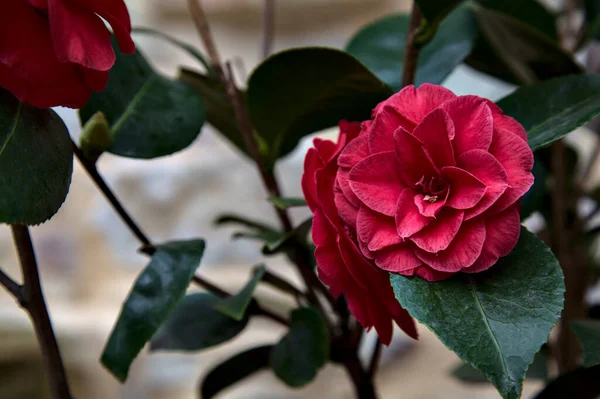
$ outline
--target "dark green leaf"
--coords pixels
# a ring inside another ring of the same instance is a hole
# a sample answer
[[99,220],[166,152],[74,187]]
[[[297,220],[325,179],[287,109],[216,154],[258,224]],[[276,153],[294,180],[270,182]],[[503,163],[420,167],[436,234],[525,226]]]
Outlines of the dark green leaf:
[[246,316],[246,311],[252,300],[252,297],[257,286],[265,273],[265,266],[263,264],[255,270],[254,275],[242,290],[237,294],[228,298],[224,298],[214,306],[215,309],[237,321],[241,321]]
[[330,348],[328,330],[324,319],[317,310],[310,308],[295,309],[291,314],[291,323],[290,330],[275,347],[272,352],[270,364],[277,377],[291,387],[301,387],[312,381],[321,367],[328,361]]
[[201,399],[210,399],[228,387],[246,378],[259,371],[269,367],[269,360],[273,346],[270,345],[253,348],[237,354],[230,358],[213,369],[209,373],[204,379],[200,388],[200,395]]
[[347,53],[334,49],[313,47],[293,49],[278,53],[265,60],[252,74],[249,80],[247,95],[247,105],[250,117],[266,149],[269,166],[273,166],[276,160],[292,151],[303,136],[338,124],[340,120],[360,121],[368,119],[373,108],[392,94],[392,90],[371,73],[363,64]]
[[279,197],[269,197],[269,201],[276,206],[281,209],[285,209],[293,207],[302,207],[307,206],[306,200],[303,198],[295,198],[287,197],[289,198]]
[[128,157],[148,159],[172,154],[189,146],[199,134],[204,122],[204,107],[201,99],[191,87],[182,82],[168,79],[156,73],[147,62],[139,51],[132,55],[123,55],[116,46],[117,60],[110,72],[110,79],[106,90],[101,93],[94,93],[86,106],[80,110],[80,117],[84,125],[98,110],[104,113],[112,128],[112,144],[109,151],[115,154]]
[[436,25],[448,14],[457,6],[464,0],[415,0],[421,12],[423,18],[426,20],[429,25]]
[[214,307],[223,300],[209,293],[199,293],[186,296],[164,324],[153,337],[151,343],[151,350],[186,351],[199,351],[229,341],[240,333],[246,326],[248,322],[247,316],[240,321],[235,320],[219,311]]
[[520,397],[524,376],[536,353],[547,339],[551,329],[558,319],[563,305],[564,284],[561,268],[551,251],[533,234],[523,228],[519,242],[511,254],[500,261],[488,271],[471,275],[459,275],[447,280],[433,283],[417,278],[409,278],[398,275],[391,275],[392,286],[399,302],[411,315],[431,329],[447,347],[456,352],[460,358],[481,371],[494,385],[505,399],[515,399]]
[[294,247],[298,245],[306,245],[306,238],[312,227],[312,218],[309,218],[293,230],[281,236],[276,240],[267,242],[263,250],[263,254],[270,255],[285,250],[290,247]]
[[[347,45],[346,50],[360,60],[383,81],[397,91],[401,88],[401,72],[403,68],[403,62],[406,38],[408,31],[410,17],[406,15],[396,15],[383,18],[365,27],[354,36]],[[477,36],[477,27],[476,22],[469,8],[465,6],[457,9],[442,22],[437,33],[431,42],[421,49],[415,81],[417,85],[424,83],[440,84],[458,65],[462,63],[472,50]]]
[[202,98],[206,109],[206,120],[230,141],[236,147],[243,153],[247,155],[247,148],[240,132],[234,110],[222,86],[217,80],[183,68],[180,72],[180,80],[193,87]]
[[600,380],[598,377],[600,374],[600,366],[589,368],[580,368],[560,376],[547,385],[542,391],[535,396],[535,399],[597,399],[600,395]]
[[521,220],[526,218],[536,211],[540,209],[544,206],[544,199],[548,189],[546,180],[547,178],[547,170],[537,158],[532,172],[535,179],[534,184],[530,189],[523,197],[521,201],[522,208],[521,211]]
[[476,0],[478,4],[484,7],[504,14],[516,19],[543,34],[553,40],[558,40],[557,23],[557,16],[536,0]]
[[206,69],[207,71],[211,70],[209,63],[201,52],[193,46],[180,40],[173,37],[164,33],[150,28],[145,28],[139,27],[133,29],[132,32],[134,34],[138,33],[158,37],[163,39],[177,47],[178,47],[185,51],[200,62]]
[[590,367],[600,365],[600,321],[594,320],[580,320],[571,322],[571,326],[577,335],[583,348],[584,356],[584,367]]
[[204,253],[205,245],[204,240],[193,240],[172,242],[157,246],[149,264],[139,276],[123,306],[121,313],[102,355],[102,363],[109,370],[121,381],[125,381],[131,364],[149,339],[151,338],[184,296]]
[[[526,376],[527,379],[548,380],[548,350],[543,349],[535,355],[534,360],[527,371]],[[466,363],[462,363],[454,368],[452,371],[453,376],[463,382],[476,384],[483,383],[489,383],[486,377],[478,370]]]
[[238,224],[255,230],[275,232],[279,233],[276,229],[272,227],[261,222],[250,219],[243,216],[238,215],[234,214],[221,214],[215,221],[215,225],[220,226],[230,224]]
[[470,65],[487,73],[491,73],[500,78],[521,84],[530,84],[558,76],[581,73],[582,69],[574,60],[572,56],[562,49],[558,43],[544,33],[513,16],[493,10],[480,7],[473,7],[474,14],[477,19],[482,38],[478,43],[469,60]]
[[527,87],[520,88],[512,94],[499,101],[498,104],[505,113],[513,117],[522,124],[528,133],[530,147],[534,150],[549,144],[588,122],[600,114],[600,75],[578,75],[561,77]]
[[58,212],[68,193],[73,170],[73,157],[72,146],[68,131],[61,119],[51,110],[38,108],[22,104],[9,93],[0,89],[0,223],[36,225],[45,222]]

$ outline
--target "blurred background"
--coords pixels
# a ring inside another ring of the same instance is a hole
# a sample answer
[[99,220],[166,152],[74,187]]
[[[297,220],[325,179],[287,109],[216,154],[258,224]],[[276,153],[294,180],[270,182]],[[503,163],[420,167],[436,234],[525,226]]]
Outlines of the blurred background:
[[[263,321],[255,321],[231,343],[195,355],[149,354],[145,351],[136,361],[126,384],[122,386],[101,366],[98,359],[129,288],[148,259],[136,253],[138,244],[77,163],[70,194],[57,217],[33,230],[44,286],[53,320],[77,398],[170,399],[196,398],[199,379],[212,367],[249,343],[272,343],[283,334],[283,329]],[[233,291],[244,284],[253,265],[261,261],[260,246],[247,241],[230,241],[232,230],[212,225],[216,215],[228,211],[276,221],[254,167],[209,126],[205,126],[202,134],[193,146],[174,156],[150,161],[131,160],[106,154],[100,160],[99,169],[133,216],[155,241],[204,237],[208,245],[199,273]],[[399,331],[390,348],[384,349],[383,361],[376,383],[382,398],[423,399],[479,398],[500,398],[491,385],[465,385],[451,376],[452,369],[459,364],[458,358],[441,344],[426,328],[420,326],[421,340],[413,343]],[[392,12],[407,12],[411,6],[409,0],[278,0],[275,51],[290,47],[317,45],[341,48],[361,26]],[[0,289],[0,398],[5,399],[46,398],[46,383],[36,342],[28,319],[8,295]],[[223,58],[233,60],[241,82],[260,61],[263,19],[263,0],[205,0],[204,4]],[[314,383],[301,390],[289,391],[268,370],[223,393],[222,398],[351,398],[352,390],[343,369],[327,365]],[[201,47],[188,12],[185,0],[128,0],[134,26],[151,27]],[[464,67],[460,67],[444,84],[458,94],[475,94],[497,100],[514,88]],[[194,61],[179,50],[158,39],[136,36],[139,47],[161,72],[175,76],[179,64],[201,70]],[[299,196],[303,157],[311,141],[306,140],[293,154],[279,164],[278,171],[286,196]],[[0,227],[0,264],[16,278],[18,268],[8,228]],[[298,280],[283,258],[269,258],[266,263],[273,272]],[[582,128],[569,139],[584,155],[594,137]],[[75,138],[79,133],[79,121],[74,110],[58,109]],[[273,309],[287,306],[271,291],[262,288],[257,295]],[[526,382],[524,398],[542,386],[541,382]],[[296,223],[309,215],[303,210],[294,213]],[[526,222],[535,229],[535,215]],[[336,131],[319,133],[334,138]],[[374,344],[374,337],[370,336],[365,345]],[[596,175],[589,184],[598,184]]]

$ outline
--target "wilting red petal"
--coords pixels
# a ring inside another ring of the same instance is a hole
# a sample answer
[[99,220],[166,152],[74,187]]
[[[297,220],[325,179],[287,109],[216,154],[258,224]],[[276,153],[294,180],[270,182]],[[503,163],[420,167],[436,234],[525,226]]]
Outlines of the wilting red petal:
[[473,265],[481,254],[486,235],[485,222],[480,219],[475,219],[463,223],[461,228],[449,247],[446,250],[435,253],[430,253],[419,249],[415,250],[415,254],[427,265],[436,270],[444,272],[457,272],[466,267]]
[[396,205],[403,187],[398,171],[398,162],[394,151],[373,154],[357,164],[351,171],[350,176],[350,186],[358,198],[367,206],[376,211],[389,216],[394,216],[396,212]]
[[450,166],[442,168],[442,173],[450,182],[450,193],[446,205],[453,208],[462,210],[474,207],[485,195],[487,188],[485,184],[472,174],[460,168]]
[[380,268],[386,271],[396,273],[402,273],[415,269],[424,263],[415,256],[411,246],[407,244],[401,245],[403,244],[386,248],[386,249],[376,252],[374,255],[375,264]]
[[463,221],[464,212],[446,207],[439,215],[437,219],[433,221],[426,227],[417,233],[411,236],[410,240],[416,244],[416,246],[427,252],[435,253],[447,249],[457,234]]
[[455,132],[453,123],[448,114],[443,109],[436,109],[427,115],[415,129],[413,133],[424,145],[425,149],[430,156],[435,166],[439,169],[445,166],[455,166],[456,164],[452,147],[450,140],[454,138]]
[[469,273],[474,273],[486,270],[495,264],[502,257],[507,255],[513,250],[517,243],[520,235],[520,214],[517,206],[513,206],[500,213],[485,219],[486,233],[486,238],[481,255],[473,265],[462,271]]
[[460,96],[443,104],[441,108],[447,112],[453,121],[455,130],[455,135],[452,143],[456,156],[473,149],[479,149],[487,151],[491,145],[493,134],[493,123],[492,112],[488,106],[486,100],[476,96]]
[[359,209],[356,223],[356,227],[359,239],[367,244],[369,251],[377,251],[389,246],[401,243],[402,241],[397,232],[394,218],[378,213],[363,205]]
[[61,0],[48,0],[50,25],[55,52],[59,60],[64,63],[69,62],[100,71],[108,71],[114,64],[116,58],[111,43],[111,35],[100,18],[95,14],[81,5],[77,2]]
[[417,194],[414,190],[407,188],[402,191],[402,192],[398,199],[397,206],[397,211],[395,216],[395,220],[399,237],[406,238],[411,236],[419,231],[429,224],[432,219],[422,215],[415,204],[415,197]]

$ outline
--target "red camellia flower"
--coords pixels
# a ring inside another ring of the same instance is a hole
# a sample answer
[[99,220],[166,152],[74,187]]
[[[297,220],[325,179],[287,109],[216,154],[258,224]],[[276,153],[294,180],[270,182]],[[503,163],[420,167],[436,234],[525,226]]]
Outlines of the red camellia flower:
[[108,71],[115,63],[115,54],[111,44],[111,35],[100,16],[112,26],[121,50],[125,53],[134,53],[135,46],[130,36],[131,26],[129,15],[123,0],[3,0],[0,5],[0,86],[10,91],[21,101],[39,107],[66,106],[79,109],[87,103],[92,91],[103,91],[108,81]]
[[395,303],[386,272],[419,277],[431,281],[446,279],[459,272],[474,273],[488,269],[515,247],[520,233],[519,200],[533,184],[533,153],[528,145],[526,132],[520,124],[506,115],[493,102],[474,96],[457,96],[441,86],[425,84],[417,88],[409,86],[375,107],[371,119],[360,124],[340,123],[341,134],[338,143],[316,139],[306,158],[303,188],[307,202],[314,213],[313,233],[320,276],[334,295],[344,294],[354,315],[366,327],[374,326],[380,333],[385,332],[392,317],[403,327],[404,314]]

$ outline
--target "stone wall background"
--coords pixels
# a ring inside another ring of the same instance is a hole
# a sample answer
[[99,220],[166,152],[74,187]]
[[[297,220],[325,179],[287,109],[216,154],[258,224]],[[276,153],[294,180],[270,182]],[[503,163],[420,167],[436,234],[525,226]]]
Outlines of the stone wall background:
[[[33,229],[44,284],[51,312],[73,383],[76,397],[88,399],[121,398],[125,399],[194,398],[198,378],[221,360],[252,343],[274,342],[284,331],[264,321],[253,321],[247,330],[231,344],[194,355],[142,355],[133,366],[129,381],[121,387],[101,366],[98,361],[104,344],[130,286],[147,260],[136,253],[137,243],[77,164],[71,193],[57,216],[45,225]],[[208,247],[200,272],[232,290],[244,284],[251,266],[261,260],[259,247],[246,241],[229,241],[232,229],[215,229],[211,221],[221,212],[234,212],[275,221],[254,168],[207,125],[195,144],[175,156],[149,161],[139,161],[104,155],[99,163],[100,170],[130,212],[155,241],[201,237],[207,238]],[[384,362],[377,382],[383,398],[423,399],[428,398],[499,398],[492,388],[466,386],[452,379],[448,373],[458,359],[429,332],[421,327],[422,339],[417,345],[410,342],[399,333],[392,346],[384,352]],[[359,27],[390,12],[407,11],[408,0],[279,0],[278,4],[275,49],[309,45],[342,47]],[[7,399],[44,398],[45,382],[35,342],[27,318],[4,292],[0,290],[0,385],[7,388]],[[242,78],[259,62],[262,12],[260,0],[204,0],[217,42],[224,58],[236,60],[237,70]],[[223,398],[347,398],[353,392],[342,369],[330,365],[319,376],[316,382],[302,390],[286,390],[268,371],[224,393]],[[129,0],[134,25],[153,27],[200,46],[185,7],[185,0]],[[191,58],[160,40],[137,36],[139,46],[159,70],[174,76],[178,64],[199,68]],[[512,89],[496,81],[484,80],[474,72],[461,67],[445,84],[459,94],[477,94],[497,100]],[[279,164],[278,172],[286,195],[299,195],[302,160],[310,141],[306,140],[293,154]],[[18,268],[8,229],[0,226],[0,264],[17,277]],[[272,258],[266,263],[274,272],[297,278],[282,258]],[[78,119],[72,110],[59,109],[73,135],[79,134]],[[271,306],[283,308],[274,292],[262,288],[258,294]],[[299,210],[293,215],[298,222],[307,214]],[[538,386],[527,384],[525,392],[531,392]],[[321,135],[335,135],[331,130]]]

